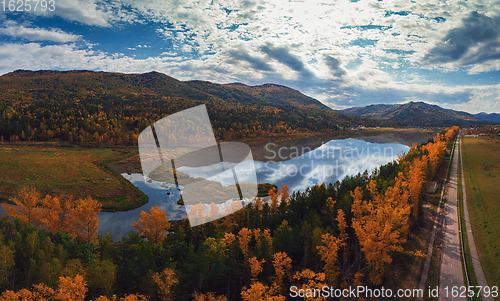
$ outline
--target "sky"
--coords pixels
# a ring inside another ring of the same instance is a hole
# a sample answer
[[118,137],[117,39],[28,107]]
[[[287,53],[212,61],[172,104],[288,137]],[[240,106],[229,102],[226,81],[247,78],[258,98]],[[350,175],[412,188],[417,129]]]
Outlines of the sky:
[[30,7],[20,6],[11,11],[8,0],[0,3],[0,75],[19,69],[36,70],[66,70],[79,69],[130,73],[161,72],[180,80],[203,80],[219,83],[240,82],[249,85],[271,83],[289,86],[336,109],[382,103],[404,103],[410,101],[421,101],[471,113],[500,112],[500,1],[482,0],[378,0],[292,1],[238,0],[231,1],[129,0],[82,1],[72,0],[31,0]]

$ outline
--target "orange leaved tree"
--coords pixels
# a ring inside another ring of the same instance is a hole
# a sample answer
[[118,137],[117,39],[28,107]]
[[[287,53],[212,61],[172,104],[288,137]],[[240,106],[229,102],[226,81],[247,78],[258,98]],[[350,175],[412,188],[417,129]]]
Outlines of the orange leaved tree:
[[146,213],[145,211],[141,211],[140,215],[139,222],[135,222],[132,226],[136,229],[150,241],[156,243],[160,243],[166,238],[170,225],[168,218],[165,211],[157,206],[150,209],[150,213]]
[[0,298],[1,301],[19,300],[28,301],[43,301],[47,300],[68,301],[84,301],[86,292],[88,291],[86,282],[82,276],[77,274],[75,277],[60,277],[59,280],[58,290],[55,290],[42,283],[34,285],[32,290],[24,289],[19,290],[17,293],[9,290],[3,292]]
[[37,227],[41,225],[40,219],[42,211],[38,205],[39,202],[41,202],[41,198],[40,193],[33,188],[22,188],[18,193],[19,198],[11,198],[10,200],[15,206],[7,204],[2,204],[3,209],[5,210],[5,214],[14,218],[19,218],[24,225],[30,223]]
[[58,197],[54,197],[47,195],[41,202],[43,209],[40,218],[42,224],[46,226],[48,230],[52,233],[62,232],[67,230],[71,223],[70,214],[73,208],[71,202],[67,199]]
[[160,296],[163,301],[171,300],[172,296],[172,288],[175,284],[179,283],[178,282],[177,278],[173,269],[167,268],[165,270],[160,273],[156,273],[152,276],[154,281],[158,286],[158,293]]
[[409,216],[411,208],[409,202],[409,194],[401,172],[396,179],[395,187],[390,187],[383,193],[379,192],[376,187],[376,183],[373,179],[367,186],[371,196],[369,200],[363,202],[363,195],[360,187],[357,187],[352,195],[354,199],[352,210],[353,215],[352,224],[367,262],[370,267],[370,281],[375,284],[380,284],[382,275],[385,271],[386,265],[392,262],[392,252],[400,252],[404,249],[401,245],[405,242],[409,227]]
[[79,238],[88,243],[92,243],[96,242],[96,239],[98,227],[98,214],[100,213],[102,205],[99,201],[95,200],[90,197],[85,198],[87,199],[78,200],[75,205],[71,210],[67,221],[70,234],[75,238]]

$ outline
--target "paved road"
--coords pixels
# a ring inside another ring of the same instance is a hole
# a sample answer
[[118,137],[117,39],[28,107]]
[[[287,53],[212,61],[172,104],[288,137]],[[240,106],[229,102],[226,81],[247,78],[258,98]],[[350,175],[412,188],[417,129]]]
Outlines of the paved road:
[[[453,158],[450,177],[444,210],[445,217],[444,236],[440,271],[439,292],[439,300],[467,300],[467,298],[453,297],[451,291],[454,286],[459,288],[465,286],[462,270],[462,262],[461,251],[459,242],[457,194],[458,182],[458,138],[455,147],[455,152]],[[444,289],[448,286],[448,290]]]
[[[428,248],[427,255],[419,285],[419,289],[423,291],[427,291],[425,286],[429,271],[430,267],[430,263],[432,258],[434,243],[437,233],[441,228],[440,220],[441,220],[440,216],[442,215],[442,207],[441,205],[443,200],[444,194],[444,189],[445,188],[441,189],[441,194],[440,199],[437,210],[435,215],[433,228]],[[423,300],[423,298],[419,297],[416,299],[419,301]],[[446,173],[447,175],[450,167],[449,164]]]
[[[462,149],[461,147],[460,155],[462,175],[463,198],[464,212],[464,217],[466,225],[466,229],[470,252],[478,285],[483,287],[488,286],[480,263],[475,245],[471,228],[467,206],[467,202],[465,186],[463,167],[462,153]],[[486,296],[482,295],[483,301],[492,301],[494,300],[492,296],[484,297]]]

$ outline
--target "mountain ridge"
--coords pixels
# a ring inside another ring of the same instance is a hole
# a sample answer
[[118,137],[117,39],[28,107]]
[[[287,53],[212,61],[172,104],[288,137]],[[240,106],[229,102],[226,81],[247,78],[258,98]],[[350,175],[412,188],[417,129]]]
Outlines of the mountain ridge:
[[369,126],[384,126],[390,123],[347,115],[331,109],[320,102],[289,87],[271,84],[256,86],[249,86],[242,84],[219,84],[203,81],[181,81],[159,72],[152,72],[141,74],[129,74],[82,70],[59,71],[45,70],[36,71],[19,70],[0,76],[0,140],[59,140],[77,142],[111,142],[121,144],[134,144],[139,133],[150,124],[166,116],[200,104],[206,104],[216,137],[225,140],[233,140],[242,138],[267,135],[272,133],[289,134],[300,132],[339,130],[346,127],[362,124]]
[[341,110],[341,112],[355,116],[387,121],[401,124],[407,126],[447,126],[473,124],[488,124],[489,122],[466,112],[458,111],[450,109],[445,109],[439,106],[425,103],[426,102],[415,102],[411,101],[404,104],[378,104],[361,107],[357,107]]
[[482,119],[492,122],[496,123],[500,123],[500,114],[498,113],[490,113],[480,112],[482,113],[474,114],[474,116],[475,116]]

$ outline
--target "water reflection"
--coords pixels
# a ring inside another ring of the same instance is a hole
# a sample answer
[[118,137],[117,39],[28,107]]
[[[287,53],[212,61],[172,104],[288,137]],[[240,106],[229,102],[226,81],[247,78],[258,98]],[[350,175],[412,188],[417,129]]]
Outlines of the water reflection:
[[[255,164],[255,169],[257,173],[257,182],[275,184],[280,188],[284,185],[288,185],[290,191],[303,191],[317,183],[333,183],[347,176],[356,174],[365,170],[371,172],[377,167],[397,159],[397,155],[409,151],[409,146],[395,143],[372,143],[356,139],[342,139],[329,141],[316,149],[306,153],[299,152],[289,160],[278,162],[279,156],[279,150],[268,154],[266,163],[262,161],[246,162],[244,164]],[[169,220],[183,219],[187,217],[185,208],[177,204],[179,197],[179,191],[172,185],[167,185],[157,182],[145,183],[142,174],[123,175],[150,198],[146,205],[132,211],[111,213],[104,212],[99,215],[99,233],[105,235],[108,231],[117,239],[127,235],[132,230],[131,225],[139,219],[141,210],[148,211],[151,207],[158,206],[167,212]],[[226,186],[231,185],[234,181],[231,173],[221,173],[215,176],[211,169],[221,166],[192,167],[182,167],[181,171],[193,177],[205,178],[217,181]],[[255,181],[249,176],[247,182]],[[252,169],[249,165],[247,169],[250,173]],[[243,171],[242,179],[246,178]],[[286,153],[290,155],[290,150]]]
[[341,140],[333,140],[326,143],[311,152],[305,153],[296,158],[287,161],[277,162],[270,161],[266,162],[256,162],[257,176],[259,183],[271,183],[280,187],[287,184],[291,191],[303,191],[317,183],[333,183],[349,175],[354,175],[360,172],[362,173],[366,170],[371,173],[376,168],[380,166],[396,159],[398,154],[409,151],[409,146],[398,144],[383,144],[371,143],[355,139],[345,139]]
[[169,187],[161,183],[145,183],[144,178],[142,174],[134,174],[130,175],[124,174],[122,175],[148,196],[149,202],[141,207],[134,210],[123,212],[101,212],[99,215],[99,226],[98,233],[104,236],[107,232],[112,233],[115,240],[119,240],[122,236],[126,236],[132,229],[132,224],[140,219],[140,211],[148,211],[152,207],[158,206],[167,213],[169,220],[177,220],[187,218],[186,210],[177,204],[180,197],[179,191],[173,186]]

